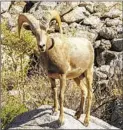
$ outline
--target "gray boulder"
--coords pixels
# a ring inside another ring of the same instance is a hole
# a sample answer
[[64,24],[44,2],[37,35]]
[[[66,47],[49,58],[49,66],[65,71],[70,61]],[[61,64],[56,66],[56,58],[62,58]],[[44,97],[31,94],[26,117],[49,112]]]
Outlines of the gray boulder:
[[98,66],[105,65],[110,65],[111,61],[117,58],[117,53],[112,51],[106,50],[97,55],[96,60],[96,61],[98,65]]
[[110,40],[101,39],[100,42],[99,48],[102,50],[109,50],[111,48],[111,44]]
[[93,45],[93,46],[95,49],[99,47],[101,43],[101,42],[102,41],[98,40],[94,42]]
[[107,75],[109,75],[110,66],[108,65],[102,65],[101,67],[97,68],[97,71],[99,71]]
[[114,51],[118,51],[119,52],[123,51],[123,39],[113,39],[112,42],[112,50]]
[[8,11],[9,8],[11,4],[11,2],[1,2],[1,13],[3,13],[7,11]]
[[122,21],[116,18],[115,19],[111,19],[107,18],[105,21],[106,26],[110,27],[113,26],[117,26],[122,24]]
[[94,7],[94,11],[95,13],[100,12],[101,14],[101,15],[106,11],[107,11],[106,3],[99,2],[95,2],[93,9]]
[[57,6],[55,7],[55,11],[56,9],[60,14],[62,16],[67,13],[69,12],[79,5],[79,2],[61,2],[57,3]]
[[92,2],[88,2],[88,6],[87,4],[86,8],[90,13],[92,13],[94,12],[94,3]]
[[121,16],[122,13],[123,12],[118,9],[113,8],[111,9],[109,10],[111,11],[104,13],[103,17],[108,18],[116,18]]
[[76,7],[76,8],[72,10],[72,11],[68,13],[63,16],[63,20],[68,23],[76,22],[80,22],[82,20],[86,17],[84,13],[86,12],[86,9],[83,7]]
[[97,69],[94,71],[94,80],[99,81],[99,80],[103,80],[107,79],[107,75],[106,74],[101,72]]
[[111,117],[111,122],[109,122],[113,125],[117,126],[119,128],[123,129],[123,100],[122,99],[118,99],[114,101],[111,105],[112,114]]
[[23,12],[23,10],[24,6],[14,5],[13,4],[9,12],[13,15],[16,15]]
[[101,27],[103,28],[99,31],[99,35],[105,39],[110,40],[116,37],[117,33],[115,28],[107,27],[109,28],[105,27]]
[[87,25],[91,25],[91,26],[96,28],[100,23],[102,21],[96,16],[90,16],[88,17],[87,17],[84,19],[83,24]]
[[88,127],[85,127],[82,122],[83,122],[85,115],[86,114],[82,114],[80,120],[76,120],[74,117],[75,111],[74,111],[70,109],[64,108],[65,114],[65,124],[61,126],[59,126],[57,121],[58,117],[58,115],[52,115],[52,107],[47,105],[44,105],[39,108],[26,113],[22,114],[14,119],[8,126],[6,129],[10,130],[11,129],[117,129],[116,127],[112,126],[98,118],[91,116],[90,123]]
[[57,4],[56,2],[45,2],[41,1],[43,2],[39,1],[41,2],[36,3],[35,7],[36,5],[37,9],[39,5],[43,10],[51,10],[56,9],[54,8],[58,5]]

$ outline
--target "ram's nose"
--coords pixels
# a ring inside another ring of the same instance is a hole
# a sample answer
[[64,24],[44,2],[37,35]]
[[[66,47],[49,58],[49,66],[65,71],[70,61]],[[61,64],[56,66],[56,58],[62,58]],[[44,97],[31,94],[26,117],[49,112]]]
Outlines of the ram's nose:
[[43,45],[39,45],[40,50],[41,49],[45,47],[45,44],[41,44]]
[[46,48],[45,44],[41,44],[43,45],[39,45],[39,49],[43,52],[44,52]]

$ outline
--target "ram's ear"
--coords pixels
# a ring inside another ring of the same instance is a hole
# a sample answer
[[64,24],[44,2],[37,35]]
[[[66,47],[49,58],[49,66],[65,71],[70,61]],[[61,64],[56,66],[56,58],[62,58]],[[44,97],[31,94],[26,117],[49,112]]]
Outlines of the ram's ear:
[[31,26],[27,23],[24,23],[23,26],[23,28],[27,30],[31,30]]

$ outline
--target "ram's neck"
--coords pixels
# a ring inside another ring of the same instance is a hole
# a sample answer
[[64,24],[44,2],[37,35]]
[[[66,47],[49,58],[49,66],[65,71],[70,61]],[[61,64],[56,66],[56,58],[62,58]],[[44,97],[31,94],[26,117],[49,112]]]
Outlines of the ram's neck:
[[57,73],[66,73],[69,68],[69,59],[68,48],[67,44],[63,43],[58,43],[62,41],[57,41],[55,38],[54,45],[53,44],[51,39],[49,39],[47,44],[47,48],[46,52],[49,60],[48,59],[49,63],[49,68],[51,67],[55,68],[53,67],[57,68],[56,70],[60,71]]

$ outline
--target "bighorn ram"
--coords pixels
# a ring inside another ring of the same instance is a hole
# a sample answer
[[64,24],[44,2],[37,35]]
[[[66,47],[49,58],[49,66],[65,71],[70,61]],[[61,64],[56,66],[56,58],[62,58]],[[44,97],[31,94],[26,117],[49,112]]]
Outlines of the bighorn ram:
[[[87,109],[85,118],[84,123],[87,127],[88,126],[90,117],[90,113],[92,98],[92,91],[93,71],[94,55],[94,51],[90,41],[88,39],[76,37],[67,37],[62,34],[61,21],[60,17],[56,11],[51,11],[49,17],[50,15],[49,23],[52,19],[56,19],[60,28],[61,33],[59,33],[59,36],[55,37],[56,36],[52,37],[47,32],[49,25],[46,27],[39,22],[34,16],[28,13],[24,13],[19,15],[18,20],[18,25],[19,37],[22,25],[26,22],[32,31],[35,36],[36,37],[39,50],[45,54],[47,62],[48,67],[47,68],[48,75],[50,79],[51,83],[51,86],[53,90],[54,96],[54,112],[58,112],[58,106],[57,89],[55,83],[55,79],[59,79],[60,81],[60,108],[59,123],[62,124],[64,123],[64,115],[63,106],[64,98],[64,94],[66,83],[66,79],[73,79],[80,88],[81,90],[81,101],[79,109],[76,113],[75,116],[78,120],[83,112],[83,110],[85,105],[86,97],[88,97]],[[85,77],[86,81],[86,86],[82,86],[81,82]]]

